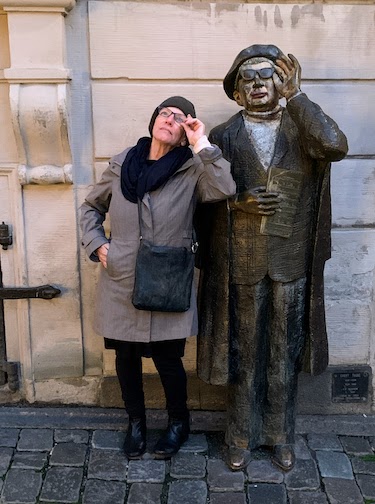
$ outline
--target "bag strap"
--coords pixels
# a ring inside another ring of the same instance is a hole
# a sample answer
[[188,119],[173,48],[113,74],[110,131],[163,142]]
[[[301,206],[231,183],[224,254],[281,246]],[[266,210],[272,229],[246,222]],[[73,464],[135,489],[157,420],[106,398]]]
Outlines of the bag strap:
[[142,222],[141,215],[141,201],[138,199],[137,198],[138,214],[139,227],[140,233],[140,240],[142,240],[142,227],[141,220]]
[[[142,202],[138,197],[137,201],[138,207],[138,215],[140,234],[140,240],[144,239],[143,238],[142,225]],[[154,237],[154,225],[152,216],[151,205],[150,207],[150,211],[151,219],[152,229],[153,239]]]

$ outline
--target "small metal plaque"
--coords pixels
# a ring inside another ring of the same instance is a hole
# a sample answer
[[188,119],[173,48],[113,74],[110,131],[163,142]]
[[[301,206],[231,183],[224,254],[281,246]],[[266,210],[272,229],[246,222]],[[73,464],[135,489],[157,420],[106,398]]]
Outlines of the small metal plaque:
[[340,372],[336,372],[332,374],[332,402],[341,402],[345,403],[352,402],[367,402],[368,398],[369,378],[369,372],[356,370],[351,369]]

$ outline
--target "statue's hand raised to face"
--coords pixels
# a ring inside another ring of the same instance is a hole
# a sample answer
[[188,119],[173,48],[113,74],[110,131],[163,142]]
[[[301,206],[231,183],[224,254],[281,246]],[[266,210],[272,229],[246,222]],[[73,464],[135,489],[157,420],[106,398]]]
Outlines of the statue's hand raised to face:
[[276,71],[273,75],[275,86],[280,95],[288,100],[300,92],[301,72],[301,68],[299,62],[292,54],[287,54],[289,56],[283,55],[278,59],[276,61],[275,67]]
[[260,186],[255,188],[249,189],[236,195],[235,199],[230,202],[231,209],[242,211],[246,213],[261,215],[272,215],[279,210],[281,199],[277,192],[267,192],[266,187],[264,186]]

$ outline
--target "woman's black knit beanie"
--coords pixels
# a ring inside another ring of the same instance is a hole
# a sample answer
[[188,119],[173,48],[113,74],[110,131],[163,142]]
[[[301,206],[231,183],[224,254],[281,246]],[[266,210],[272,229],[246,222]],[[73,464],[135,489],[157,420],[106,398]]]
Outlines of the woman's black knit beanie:
[[161,103],[154,111],[149,124],[149,132],[152,137],[152,132],[156,117],[157,117],[159,107],[175,107],[180,109],[186,116],[189,114],[193,117],[196,117],[195,107],[190,101],[183,97],[179,96],[173,96],[168,98]]

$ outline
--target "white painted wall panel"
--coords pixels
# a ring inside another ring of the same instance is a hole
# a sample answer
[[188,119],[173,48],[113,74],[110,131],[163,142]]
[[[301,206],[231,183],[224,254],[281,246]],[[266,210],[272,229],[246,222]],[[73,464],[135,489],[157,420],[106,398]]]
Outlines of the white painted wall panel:
[[11,54],[12,68],[36,68],[41,69],[58,67],[63,68],[65,52],[64,49],[64,21],[62,16],[58,16],[51,12],[41,13],[42,12],[13,12],[8,15],[8,24],[11,35],[10,40],[10,50]]
[[331,180],[332,184],[332,221],[334,225],[343,227],[350,226],[366,226],[375,224],[375,159],[345,159],[340,162],[333,164]]
[[334,365],[357,364],[373,364],[370,352],[373,330],[372,322],[374,318],[373,291],[375,276],[375,230],[354,229],[356,230],[333,230],[332,235],[333,242],[332,251],[332,259],[327,262],[325,270],[325,291],[327,326],[329,341],[330,364]]
[[371,320],[371,305],[347,300],[339,302],[330,302],[326,303],[326,309],[327,327],[329,343],[329,361],[330,365],[348,365],[369,364],[370,360]]
[[77,235],[74,200],[71,186],[59,185],[55,186],[25,186],[24,191],[28,278],[30,287],[49,283],[62,289],[62,295],[52,300],[43,300],[39,299],[30,301],[30,323],[34,372],[35,379],[82,376],[83,370],[82,338],[81,333],[77,241]]
[[371,5],[325,5],[321,3],[301,5],[198,3],[169,4],[139,2],[89,1],[91,68],[93,78],[112,78],[116,77],[166,79],[220,79],[224,76],[238,51],[254,43],[274,43],[287,53],[294,53],[300,60],[304,69],[304,77],[317,79],[346,78],[369,78],[375,78],[375,67],[372,63],[375,59],[375,33],[373,26],[375,7]]
[[[164,99],[175,94],[183,95],[195,104],[198,116],[205,122],[208,131],[214,126],[225,121],[232,115],[241,109],[235,102],[228,99],[223,90],[221,83],[204,84],[180,82],[160,83],[148,82],[133,83],[110,81],[112,82],[94,82],[92,91],[93,99],[95,158],[109,158],[114,154],[135,143],[139,137],[148,135],[148,124],[154,108]],[[320,104],[324,111],[334,118],[348,137],[350,154],[375,153],[375,120],[375,87],[368,84],[359,84],[363,87],[359,92],[355,91],[357,84],[347,85],[335,83],[325,84],[306,84],[302,88],[312,100]],[[363,96],[369,99],[362,103]],[[350,109],[346,104],[351,101]]]
[[215,125],[225,120],[238,111],[239,107],[225,96],[221,85],[215,84],[198,85],[183,82],[162,84],[156,83],[146,83],[128,84],[124,82],[93,82],[93,101],[95,158],[107,158],[136,143],[139,137],[149,135],[148,128],[149,122],[155,107],[168,97],[177,94],[182,95],[191,100],[195,105],[198,116],[205,122],[208,131]]
[[302,90],[306,92],[311,100],[319,104],[327,114],[331,116],[339,125],[346,135],[348,139],[349,147],[348,155],[375,155],[375,83],[370,81],[366,82],[354,81],[345,83],[341,82],[328,83],[302,84]]
[[371,302],[373,289],[375,269],[375,229],[363,229],[341,230],[337,229],[332,231],[332,258],[326,263],[325,274],[326,283],[325,288],[326,297],[330,300],[344,300],[344,299],[360,301]]

